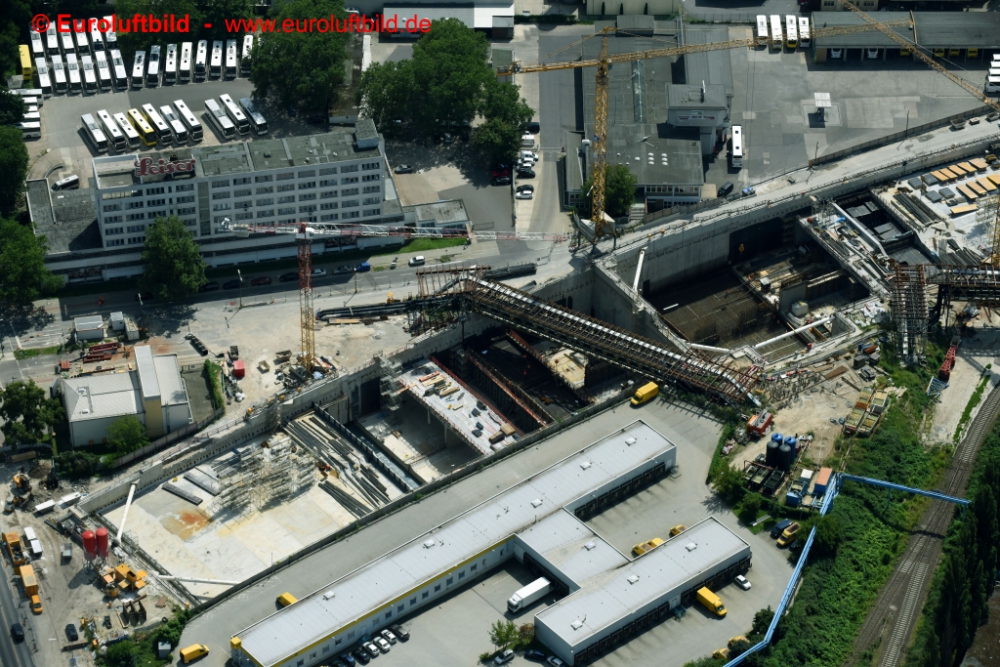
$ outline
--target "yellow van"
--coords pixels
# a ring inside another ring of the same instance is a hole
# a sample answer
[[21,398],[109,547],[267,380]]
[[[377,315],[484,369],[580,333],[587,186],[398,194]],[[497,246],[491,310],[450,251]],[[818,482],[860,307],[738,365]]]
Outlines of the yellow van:
[[932,50],[935,57],[944,57],[945,53],[945,49],[941,48],[936,48]]
[[293,596],[290,592],[285,592],[278,596],[277,603],[283,607],[286,607],[296,602],[297,602],[297,598]]
[[188,664],[207,655],[210,652],[207,646],[200,644],[195,644],[179,650],[179,653],[183,663]]
[[38,595],[32,595],[30,599],[32,613],[39,614],[43,613],[43,606]]
[[651,382],[642,386],[636,391],[631,400],[631,404],[634,408],[644,404],[657,396],[659,389],[656,383]]

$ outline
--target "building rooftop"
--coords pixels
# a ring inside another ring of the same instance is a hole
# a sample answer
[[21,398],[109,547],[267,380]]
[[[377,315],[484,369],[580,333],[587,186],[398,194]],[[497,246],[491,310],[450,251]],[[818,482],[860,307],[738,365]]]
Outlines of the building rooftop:
[[45,236],[48,242],[48,255],[97,249],[103,248],[98,224],[96,206],[90,188],[50,192],[47,180],[34,180],[27,183],[27,197],[30,216],[35,228],[36,234]]
[[582,146],[583,137],[580,133],[567,131],[564,133],[565,139],[565,167],[566,189],[570,192],[579,191],[582,187],[584,180],[583,171],[584,159],[580,155],[580,150]]
[[[478,554],[500,547],[514,534],[529,528],[541,518],[564,511],[565,506],[674,448],[671,442],[643,422],[637,421],[417,538],[238,633],[243,649],[260,665],[278,664],[369,616],[373,612],[461,565]],[[535,541],[553,548],[561,542],[568,543],[580,534],[575,532],[544,540],[536,535]],[[564,530],[565,525],[557,519],[550,527]]]
[[[247,149],[249,142],[240,142],[233,144],[229,144],[207,147],[203,147],[189,151],[183,159],[195,158],[196,175],[206,177],[213,177],[243,174],[253,171],[254,167]],[[155,179],[162,180],[162,176],[156,176]],[[147,176],[144,181],[150,182]]]
[[394,15],[399,16],[399,30],[404,30],[403,21],[415,14],[421,19],[440,20],[450,18],[457,18],[470,28],[477,29],[492,29],[494,25],[494,17],[514,17],[514,6],[512,2],[478,3],[437,3],[430,5],[412,2],[399,2],[385,5],[383,9],[383,15],[388,18]]
[[588,645],[587,639],[627,614],[648,605],[666,593],[697,577],[711,567],[744,552],[750,557],[750,545],[713,517],[709,517],[624,567],[604,572],[589,580],[581,589],[536,615],[536,622],[542,622],[571,646]]
[[[822,36],[813,37],[813,43],[819,48],[899,48],[898,44],[881,32],[875,29],[844,35]],[[858,26],[867,24],[863,18],[852,12],[831,12],[813,13],[812,18],[812,28],[832,28],[846,26]],[[891,22],[909,20],[911,15],[907,12],[878,12],[878,19],[883,22]],[[913,31],[906,25],[889,27],[896,33],[909,41],[913,42]]]
[[930,48],[1000,48],[1000,15],[992,12],[913,12],[917,41],[920,45]]
[[509,49],[503,49],[493,48],[492,53],[491,64],[494,71],[509,71],[513,61],[513,50]]
[[435,222],[440,225],[464,223],[470,220],[462,199],[455,199],[408,206],[403,208],[406,212],[411,210],[415,213],[416,221],[419,227],[421,222]]
[[[700,86],[703,81],[708,85],[718,85],[723,87],[723,99],[733,96],[733,82],[731,53],[727,50],[718,50],[698,53],[689,53],[684,56],[685,79],[688,84],[694,84]],[[687,28],[684,34],[686,44],[703,44],[729,41],[729,35],[727,29],[698,30]]]
[[153,360],[152,348],[148,345],[134,346],[135,361],[142,393],[145,400],[158,398],[162,395],[159,384],[156,367]]
[[[625,164],[636,177],[639,186],[667,184],[678,185],[700,185],[704,183],[703,163],[700,142],[696,140],[660,138],[657,134],[659,129],[656,125],[613,125],[608,127],[608,143],[607,164]],[[593,136],[593,126],[587,125],[587,136]]]
[[694,82],[686,84],[667,84],[666,91],[669,108],[678,109],[728,109],[728,104],[725,88],[722,84],[706,83],[703,94],[701,82]]
[[76,422],[135,414],[143,411],[138,380],[134,373],[120,373],[73,378],[61,380],[67,408],[67,414],[69,422]]
[[596,534],[587,526],[566,510],[562,510],[553,514],[518,534],[519,539],[568,577],[579,585],[597,575],[629,564],[629,559]]
[[172,354],[168,355],[158,355],[153,358],[154,365],[161,395],[161,404],[165,406],[189,404],[189,399],[185,383],[181,377],[177,355]]

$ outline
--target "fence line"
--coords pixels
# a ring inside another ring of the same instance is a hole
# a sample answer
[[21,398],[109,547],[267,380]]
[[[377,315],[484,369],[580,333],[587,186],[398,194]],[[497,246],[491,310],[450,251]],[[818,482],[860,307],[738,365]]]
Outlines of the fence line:
[[225,409],[220,407],[215,409],[209,416],[198,422],[193,422],[178,430],[170,433],[135,451],[116,459],[111,468],[116,469],[135,460],[160,450],[202,429],[223,415]]

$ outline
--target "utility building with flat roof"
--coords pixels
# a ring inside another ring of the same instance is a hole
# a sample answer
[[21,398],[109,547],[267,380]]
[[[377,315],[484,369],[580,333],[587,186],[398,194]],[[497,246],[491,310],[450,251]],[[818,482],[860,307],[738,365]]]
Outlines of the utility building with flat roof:
[[[597,651],[585,643],[561,641],[561,615],[552,612],[566,604],[574,620],[584,606],[606,604],[595,597],[606,586],[615,611],[609,615],[594,609],[594,624],[578,637],[603,647],[605,631],[664,603],[678,604],[690,586],[750,564],[749,546],[713,519],[667,543],[697,543],[699,551],[668,549],[664,558],[654,552],[635,561],[615,549],[581,521],[669,474],[676,464],[676,446],[644,422],[637,421],[556,464],[238,633],[230,642],[234,664],[264,667],[312,667],[356,647],[362,640],[404,616],[419,611],[514,557],[551,580],[556,595],[569,596],[535,618],[551,614],[550,647],[571,665],[576,651]],[[644,593],[630,598],[620,591],[620,580],[639,575]],[[677,569],[663,576],[662,569]]]

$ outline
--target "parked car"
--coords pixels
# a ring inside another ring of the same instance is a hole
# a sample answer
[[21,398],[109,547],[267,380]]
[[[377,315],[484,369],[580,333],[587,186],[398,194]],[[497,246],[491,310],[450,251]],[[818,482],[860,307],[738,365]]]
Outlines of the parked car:
[[406,641],[410,638],[409,632],[399,625],[393,625],[389,627],[393,633],[402,641]]
[[842,49],[830,49],[830,57],[833,59],[837,59],[841,58],[842,54]]
[[494,660],[494,665],[503,665],[511,661],[515,656],[514,651],[510,649],[505,649],[502,653],[496,656]]
[[290,282],[298,280],[298,272],[288,272],[283,274],[279,278],[279,282]]
[[340,266],[335,270],[335,274],[347,274],[353,272],[353,268],[346,266]]
[[349,667],[355,667],[357,661],[350,653],[346,653],[342,655],[341,654],[340,659]]
[[536,121],[528,122],[527,128],[527,132],[534,134],[540,133],[540,123]]
[[509,176],[504,176],[502,177],[498,177],[493,179],[493,185],[508,185],[512,182]]
[[529,168],[521,168],[517,170],[517,174],[519,178],[534,178],[536,175],[535,171]]
[[228,281],[223,284],[223,289],[226,290],[239,289],[241,280],[237,279],[232,280]]
[[516,199],[525,200],[529,200],[533,199],[533,192],[529,191],[518,191],[515,196]]
[[198,291],[201,293],[216,291],[220,289],[219,283],[215,281],[210,281],[201,286]]
[[746,197],[755,196],[756,192],[754,187],[750,186],[742,190],[742,197]]
[[536,650],[529,650],[524,653],[525,659],[538,662],[544,662],[546,658],[545,654],[543,652]]
[[413,173],[414,170],[412,166],[403,164],[405,165],[400,165],[395,168],[394,171],[397,174],[406,174]]
[[259,276],[251,280],[251,286],[260,286],[271,285],[273,281],[271,277],[265,276]]
[[517,192],[534,192],[534,186],[529,184],[524,184],[517,186]]
[[734,188],[734,184],[731,182],[727,182],[718,188],[717,194],[719,197],[723,197],[729,194]]
[[777,543],[780,548],[788,545],[795,540],[797,534],[800,528],[800,524],[796,522],[788,526],[782,533]]
[[781,535],[784,530],[790,526],[792,522],[788,519],[784,519],[773,526],[770,532],[771,539],[777,539]]
[[380,633],[383,638],[391,644],[397,643],[397,639],[393,632],[389,629],[383,629]]
[[453,136],[449,133],[445,133],[443,137],[443,140],[444,144],[449,145],[453,142]]
[[368,653],[372,658],[377,657],[380,653],[379,649],[373,642],[368,642],[364,644],[363,643],[363,647]]
[[751,584],[745,576],[741,575],[737,575],[735,579],[735,583],[743,590],[751,590]]
[[565,663],[559,658],[556,656],[552,655],[547,658],[547,663],[553,667],[564,667]]
[[363,665],[367,665],[370,661],[370,657],[366,651],[362,648],[358,648],[351,654]]
[[[68,639],[74,642],[79,640],[79,636],[74,624],[71,623],[66,625],[65,631]],[[12,635],[13,633],[13,628],[16,627],[21,633],[21,637],[23,640],[23,631],[18,623],[14,625],[16,626],[12,626]]]
[[675,536],[688,529],[684,524],[679,524],[671,528],[670,533],[671,537]]
[[355,272],[367,272],[371,270],[371,265],[367,262],[363,262],[355,268]]
[[373,641],[383,653],[388,653],[390,650],[390,643],[386,639],[381,636],[376,636]]
[[321,277],[327,275],[327,270],[322,268],[314,268],[312,271],[312,277]]

